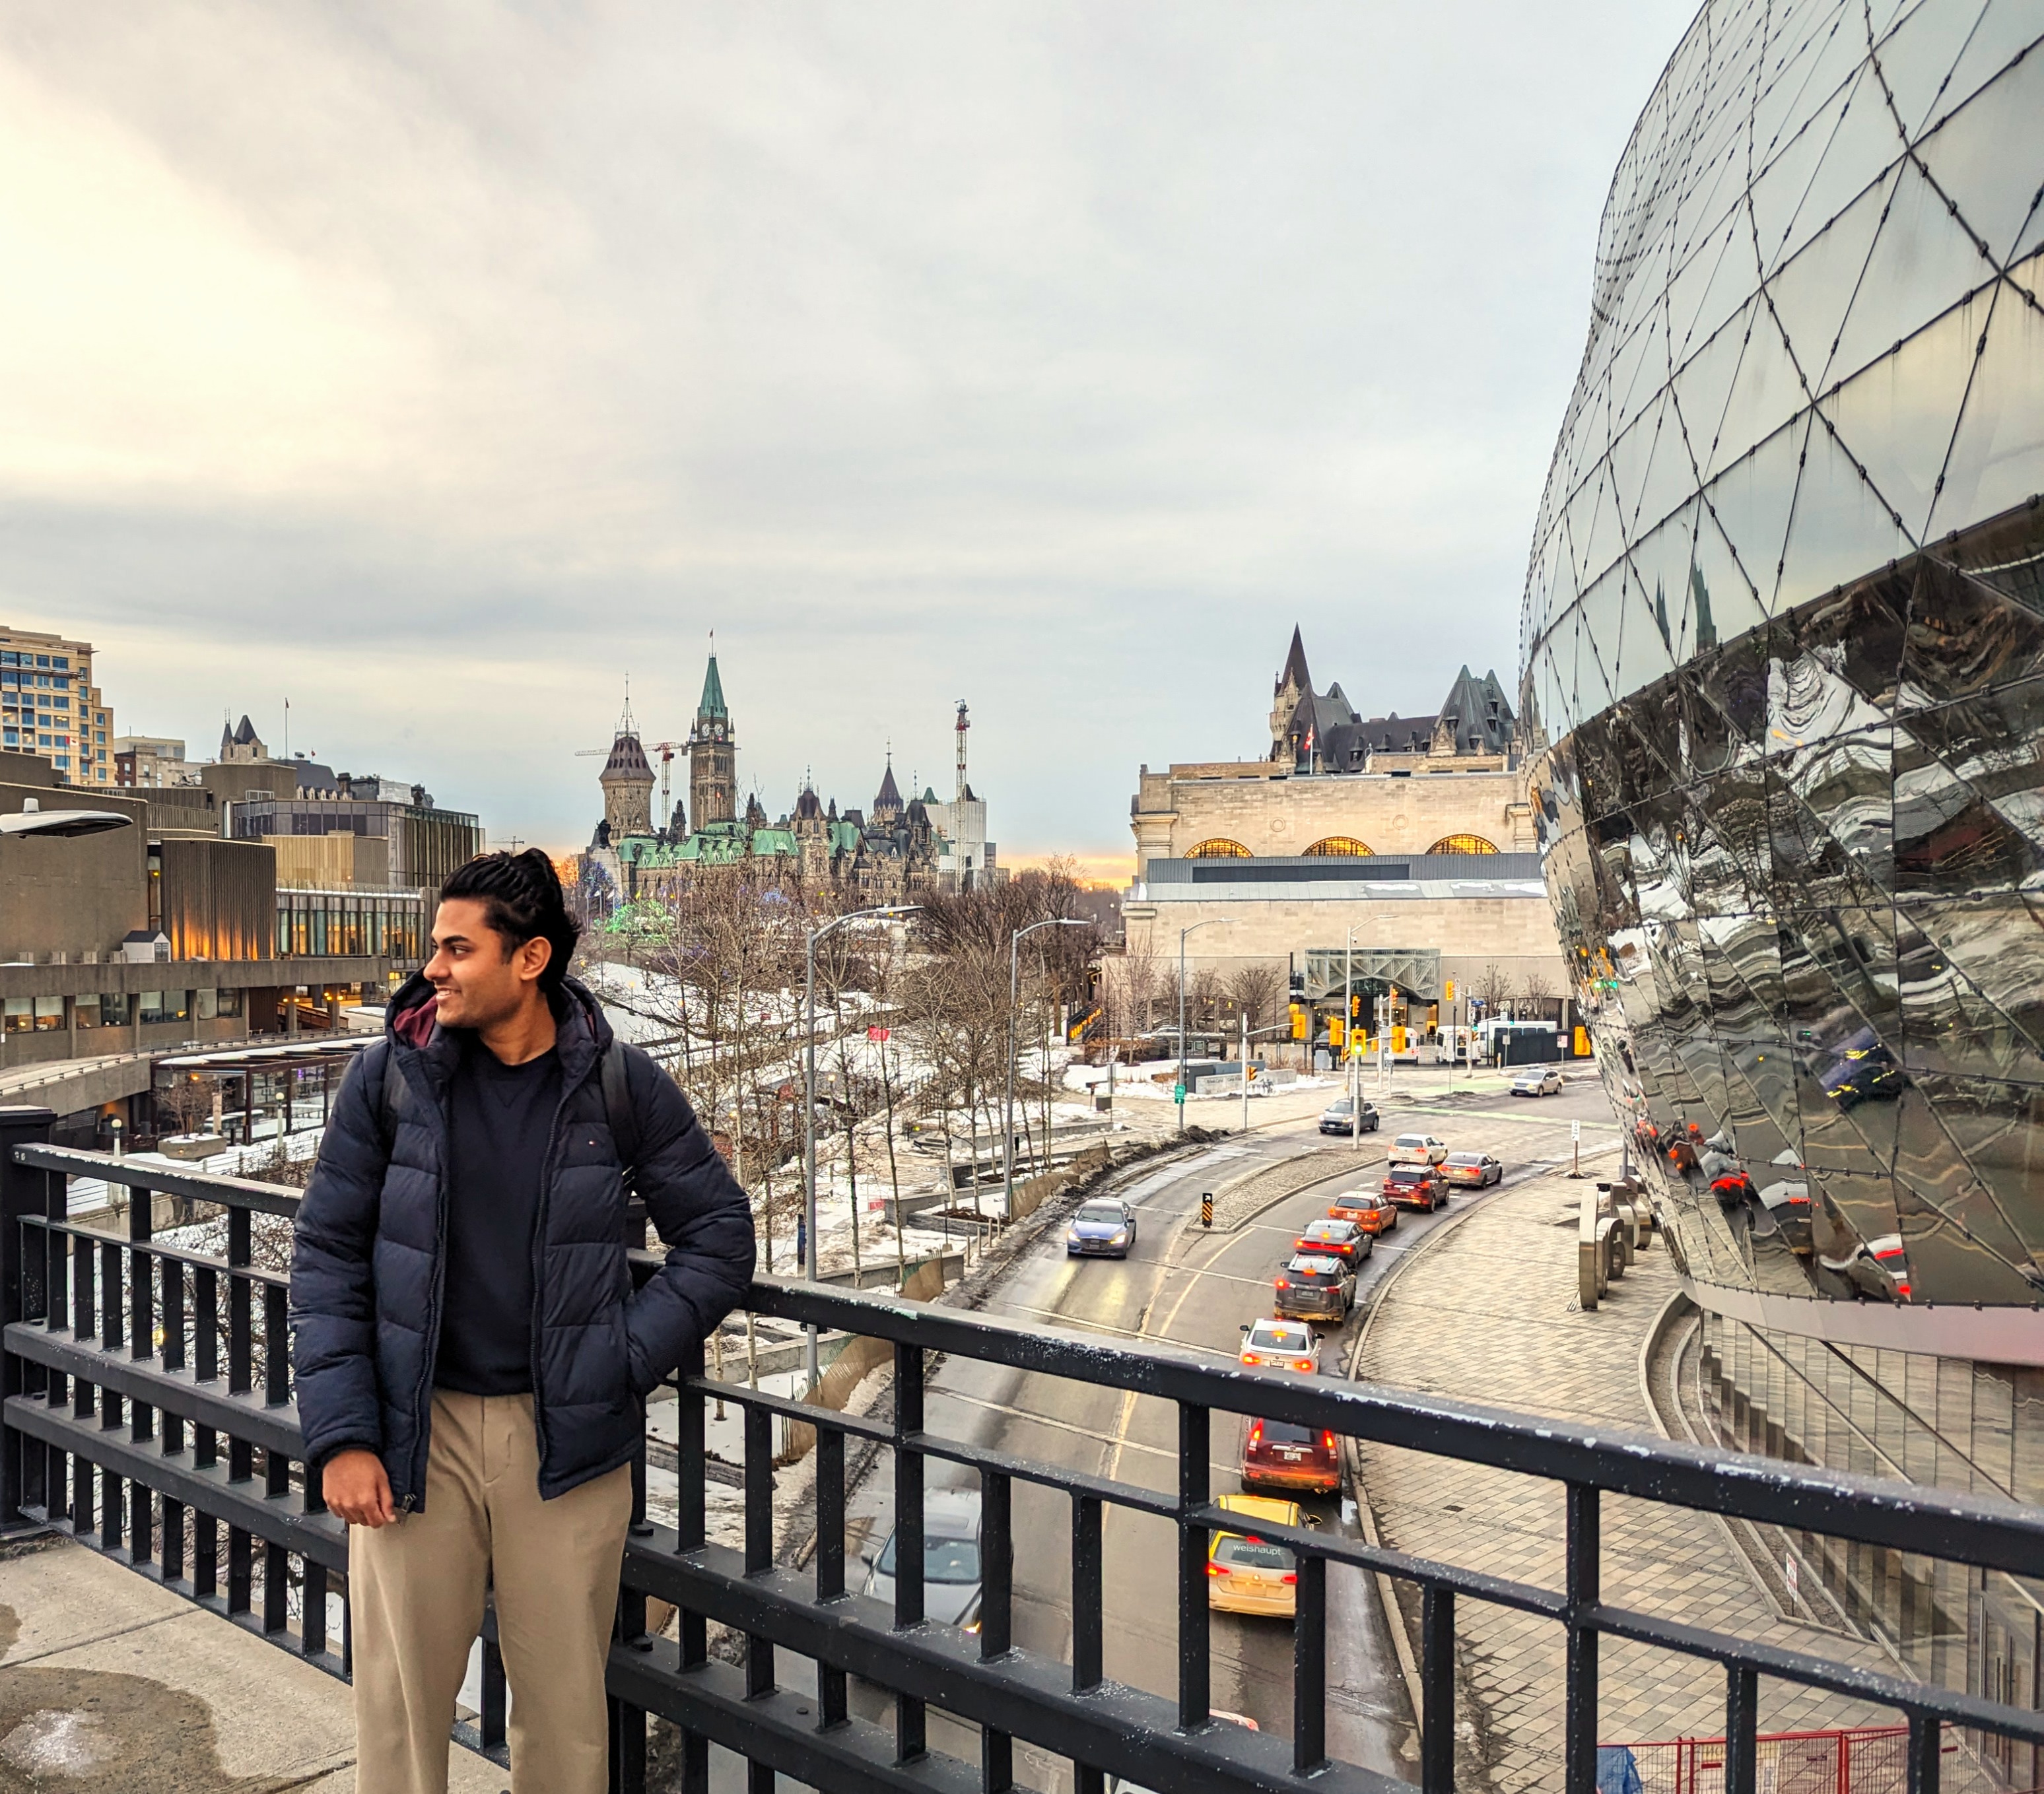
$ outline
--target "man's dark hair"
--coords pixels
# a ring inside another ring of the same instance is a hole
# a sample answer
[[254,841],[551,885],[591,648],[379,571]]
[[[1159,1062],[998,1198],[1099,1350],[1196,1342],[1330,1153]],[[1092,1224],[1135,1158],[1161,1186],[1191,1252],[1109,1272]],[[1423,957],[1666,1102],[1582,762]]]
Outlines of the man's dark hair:
[[550,958],[539,979],[542,990],[551,996],[561,988],[579,935],[579,927],[567,912],[559,880],[548,855],[536,847],[515,855],[501,851],[475,856],[456,870],[443,885],[439,900],[469,899],[486,905],[487,926],[506,939],[505,956],[532,939],[544,938],[551,947]]

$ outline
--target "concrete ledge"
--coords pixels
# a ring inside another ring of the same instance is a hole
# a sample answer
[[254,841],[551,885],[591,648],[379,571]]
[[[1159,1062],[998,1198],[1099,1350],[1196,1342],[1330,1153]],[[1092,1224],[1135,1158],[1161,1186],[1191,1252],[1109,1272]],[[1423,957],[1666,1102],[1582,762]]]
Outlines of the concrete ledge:
[[[348,1685],[83,1546],[48,1536],[0,1549],[0,1788],[60,1786],[79,1794],[270,1794],[306,1788],[341,1794],[355,1788],[352,1703]],[[453,1750],[449,1788],[455,1794],[500,1794],[509,1780],[504,1771],[466,1750]]]

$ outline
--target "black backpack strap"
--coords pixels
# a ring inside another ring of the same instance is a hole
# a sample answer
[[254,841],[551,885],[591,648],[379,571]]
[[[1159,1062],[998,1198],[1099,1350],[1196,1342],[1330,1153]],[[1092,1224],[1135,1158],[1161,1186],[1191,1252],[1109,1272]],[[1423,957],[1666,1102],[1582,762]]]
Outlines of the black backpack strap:
[[409,1113],[412,1099],[409,1085],[402,1074],[395,1051],[387,1038],[365,1050],[366,1054],[382,1053],[381,1065],[375,1072],[365,1066],[365,1074],[378,1076],[376,1110],[386,1158],[394,1149],[398,1126]]
[[613,1040],[600,1055],[599,1075],[606,1117],[617,1152],[627,1192],[632,1189],[640,1146],[640,1136],[628,1090],[626,1055],[633,1049]]

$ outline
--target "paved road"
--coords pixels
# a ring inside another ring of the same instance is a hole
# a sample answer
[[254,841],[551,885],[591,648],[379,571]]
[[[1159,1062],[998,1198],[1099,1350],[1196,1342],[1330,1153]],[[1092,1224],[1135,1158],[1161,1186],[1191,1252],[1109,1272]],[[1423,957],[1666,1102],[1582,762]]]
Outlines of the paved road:
[[[1303,1224],[1324,1211],[1331,1191],[1380,1176],[1385,1139],[1403,1125],[1426,1127],[1458,1146],[1498,1150],[1500,1136],[1516,1143],[1500,1155],[1523,1166],[1533,1151],[1564,1155],[1571,1116],[1608,1135],[1612,1124],[1593,1085],[1535,1104],[1488,1095],[1450,1102],[1424,1085],[1381,1099],[1386,1126],[1335,1176],[1285,1199],[1234,1233],[1206,1235],[1189,1227],[1201,1191],[1319,1143],[1310,1122],[1277,1124],[1139,1177],[1124,1189],[1140,1219],[1129,1259],[1068,1261],[1055,1239],[1018,1264],[989,1308],[1010,1316],[1235,1356],[1242,1322],[1270,1312],[1270,1277]],[[951,1360],[932,1380],[927,1404],[931,1430],[982,1445],[1162,1489],[1175,1486],[1176,1411],[1151,1399]],[[1397,1774],[1412,1773],[1410,1708],[1377,1599],[1361,1576],[1338,1568],[1330,1575],[1328,1746],[1335,1758]],[[1174,1536],[1168,1523],[1110,1508],[1105,1528],[1105,1668],[1109,1677],[1170,1697],[1176,1693]],[[1070,1661],[1070,1504],[1054,1492],[1016,1487],[1016,1642],[1026,1649]],[[1214,1704],[1288,1735],[1291,1715],[1291,1640],[1286,1623],[1216,1613],[1211,1622]],[[1362,1296],[1442,1218],[1408,1214],[1362,1270]],[[1241,1422],[1216,1416],[1212,1471],[1216,1493],[1237,1488]],[[884,1469],[861,1491],[854,1510],[875,1542],[889,1526],[892,1480]],[[1323,1361],[1333,1375],[1345,1370],[1358,1320],[1327,1340]],[[1324,1525],[1356,1531],[1352,1504],[1318,1503]],[[1024,1779],[1045,1788],[1063,1781],[1055,1759],[1043,1759]],[[974,1478],[932,1466],[931,1478],[970,1486]],[[970,1740],[932,1737],[936,1747],[970,1751]],[[1458,1193],[1449,1214],[1482,1198]]]

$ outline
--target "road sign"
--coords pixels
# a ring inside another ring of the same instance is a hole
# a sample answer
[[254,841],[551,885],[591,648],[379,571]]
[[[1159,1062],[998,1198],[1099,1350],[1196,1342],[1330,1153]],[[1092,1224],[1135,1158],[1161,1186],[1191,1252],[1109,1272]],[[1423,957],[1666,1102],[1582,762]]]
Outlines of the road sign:
[[889,1039],[891,1030],[885,1027],[872,1026],[866,1030],[866,1035],[870,1042],[884,1043]]
[[1579,1143],[1581,1138],[1581,1123],[1580,1120],[1572,1120],[1572,1140]]
[[1177,1103],[1181,1104],[1185,1101],[1186,1095],[1186,1087],[1181,1083],[1174,1085],[1173,1100]]
[[1211,1192],[1202,1193],[1201,1208],[1201,1227],[1210,1228],[1212,1224],[1213,1211],[1213,1197]]

